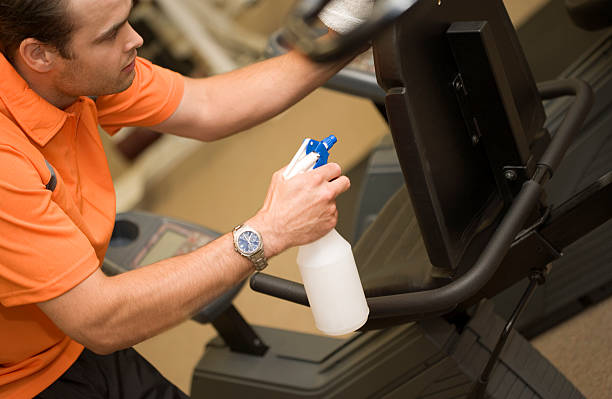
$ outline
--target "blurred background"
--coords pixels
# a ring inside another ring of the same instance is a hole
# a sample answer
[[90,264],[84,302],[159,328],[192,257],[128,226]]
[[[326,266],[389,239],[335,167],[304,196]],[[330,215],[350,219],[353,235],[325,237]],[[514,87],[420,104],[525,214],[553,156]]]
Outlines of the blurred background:
[[[113,137],[102,135],[116,187],[118,212],[138,209],[195,223],[221,233],[227,232],[254,214],[263,202],[272,173],[287,164],[304,137],[321,138],[333,133],[340,139],[331,156],[352,179],[353,188],[339,199],[340,220],[338,230],[350,241],[355,230],[354,222],[361,181],[371,152],[388,136],[387,123],[370,100],[321,87],[288,111],[255,128],[219,142],[205,144],[171,136],[163,136],[145,129],[126,128]],[[193,77],[205,77],[225,72],[264,59],[269,35],[280,28],[293,2],[285,0],[141,0],[136,2],[130,22],[146,41],[140,55],[160,65]],[[612,301],[603,301],[590,307],[573,318],[534,338],[533,344],[589,398],[610,398],[612,387],[609,331],[612,326]],[[516,27],[537,81],[554,78],[601,34],[572,29],[561,0],[504,0],[505,4]],[[216,335],[213,328],[190,320],[135,347],[170,380],[189,394],[192,372],[207,342]],[[235,305],[250,323],[317,334],[309,309],[253,292],[247,286],[238,296]],[[271,260],[269,270],[272,274],[299,282],[300,278],[295,260],[298,250],[291,250]],[[247,176],[242,170],[246,162],[257,167]],[[234,89],[240,91],[239,81]],[[549,62],[553,54],[555,63]]]

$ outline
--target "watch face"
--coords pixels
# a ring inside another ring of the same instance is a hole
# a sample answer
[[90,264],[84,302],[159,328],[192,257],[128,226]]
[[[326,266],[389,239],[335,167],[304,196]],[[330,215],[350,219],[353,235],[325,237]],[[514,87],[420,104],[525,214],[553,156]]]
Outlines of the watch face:
[[251,255],[255,253],[259,248],[261,243],[261,239],[254,231],[246,231],[242,232],[239,236],[237,240],[237,246],[243,253],[247,255]]

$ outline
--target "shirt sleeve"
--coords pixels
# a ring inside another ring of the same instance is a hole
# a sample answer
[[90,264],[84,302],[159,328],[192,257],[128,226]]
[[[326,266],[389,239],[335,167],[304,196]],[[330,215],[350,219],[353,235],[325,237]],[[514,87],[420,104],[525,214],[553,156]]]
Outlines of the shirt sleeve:
[[0,164],[3,172],[0,178],[0,267],[0,304],[6,307],[23,305],[41,302],[57,297],[71,289],[87,278],[100,266],[93,247],[87,238],[57,204],[52,199],[53,193],[46,189],[37,170],[27,157],[10,146],[1,145],[0,150]]
[[123,92],[111,95],[98,97],[96,101],[99,124],[110,134],[114,134],[121,128],[125,126],[152,126],[162,122],[169,118],[178,107],[183,97],[184,89],[184,77],[177,73],[155,65],[144,59],[136,58],[135,77],[130,87]]

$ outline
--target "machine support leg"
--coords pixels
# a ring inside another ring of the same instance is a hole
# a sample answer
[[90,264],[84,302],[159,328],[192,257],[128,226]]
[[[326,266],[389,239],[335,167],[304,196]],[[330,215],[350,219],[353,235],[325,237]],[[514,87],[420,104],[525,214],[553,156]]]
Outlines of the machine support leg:
[[244,319],[233,305],[232,305],[211,322],[221,337],[232,351],[258,356],[262,356],[267,352],[268,347]]
[[537,287],[545,282],[546,269],[534,269],[529,278],[530,282],[513,313],[504,328],[490,357],[488,362],[473,389],[471,399],[484,399],[487,386],[494,367],[505,344],[516,322],[531,298]]

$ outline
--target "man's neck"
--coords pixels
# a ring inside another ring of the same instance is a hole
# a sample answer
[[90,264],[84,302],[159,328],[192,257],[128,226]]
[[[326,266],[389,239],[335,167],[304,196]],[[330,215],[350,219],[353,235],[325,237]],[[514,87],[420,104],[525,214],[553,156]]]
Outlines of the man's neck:
[[41,97],[48,102],[59,109],[64,110],[77,101],[78,97],[73,97],[57,91],[47,75],[38,73],[33,71],[26,66],[20,63],[17,59],[13,64],[14,68],[27,83],[30,88]]

